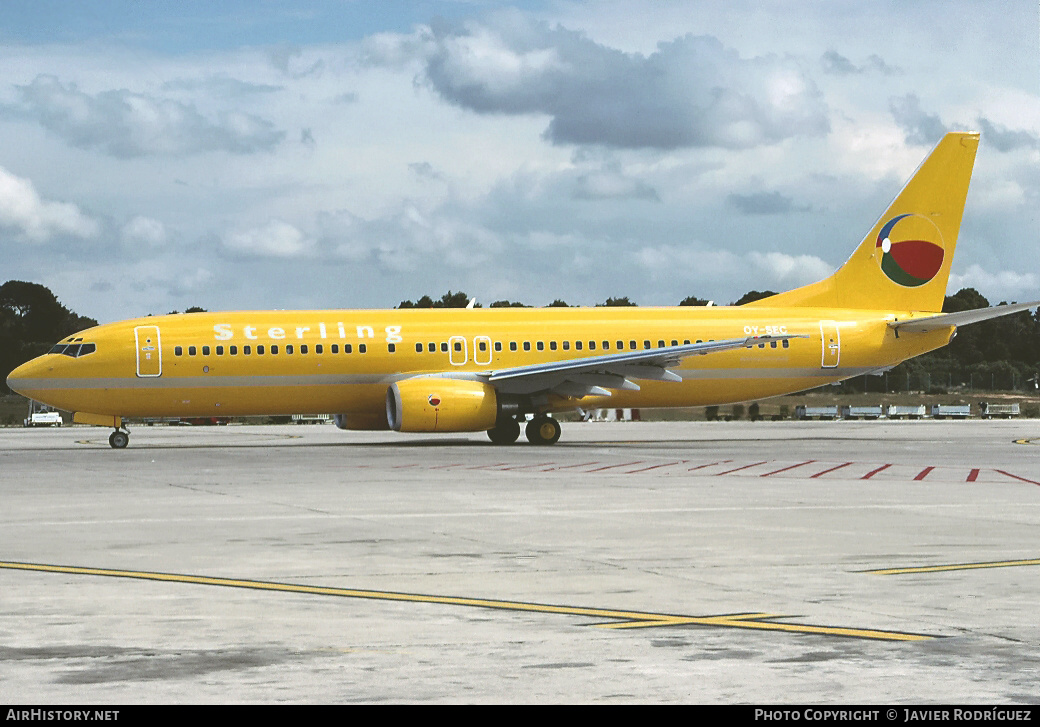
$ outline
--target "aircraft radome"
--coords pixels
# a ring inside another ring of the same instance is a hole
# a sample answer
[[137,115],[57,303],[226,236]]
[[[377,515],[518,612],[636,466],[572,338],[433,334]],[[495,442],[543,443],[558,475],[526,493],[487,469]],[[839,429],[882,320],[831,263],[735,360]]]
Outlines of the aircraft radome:
[[109,443],[116,449],[128,445],[125,419],[329,413],[344,429],[389,429],[406,432],[486,432],[495,444],[515,443],[526,420],[526,438],[533,444],[555,444],[562,431],[552,413],[580,408],[685,407],[747,401],[793,392],[884,369],[947,344],[959,326],[1035,307],[1037,302],[949,314],[941,313],[979,138],[977,133],[948,133],[937,145],[842,267],[822,281],[741,306],[446,309],[210,312],[142,318],[102,325],[74,334],[9,374],[7,385],[25,396],[74,413],[74,421],[113,428]]

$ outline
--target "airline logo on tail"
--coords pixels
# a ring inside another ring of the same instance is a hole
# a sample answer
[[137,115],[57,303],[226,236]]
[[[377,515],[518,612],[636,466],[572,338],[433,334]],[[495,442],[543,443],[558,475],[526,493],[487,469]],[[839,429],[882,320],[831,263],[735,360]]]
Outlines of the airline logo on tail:
[[883,225],[876,240],[876,256],[882,271],[892,282],[905,287],[918,287],[932,280],[941,269],[945,256],[945,249],[940,231],[933,222],[923,215],[907,213],[892,218]]

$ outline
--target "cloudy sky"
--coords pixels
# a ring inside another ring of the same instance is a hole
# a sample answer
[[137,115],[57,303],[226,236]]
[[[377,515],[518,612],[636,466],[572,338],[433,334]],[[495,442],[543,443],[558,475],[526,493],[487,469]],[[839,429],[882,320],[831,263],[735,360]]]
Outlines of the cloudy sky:
[[625,295],[642,305],[673,305],[690,294],[727,303],[751,289],[786,289],[821,278],[843,262],[945,130],[979,129],[982,139],[950,288],[974,286],[993,301],[1040,299],[1040,22],[1036,0],[979,3],[956,0],[656,2],[535,0],[529,2],[314,0],[140,2],[136,0],[4,0],[0,23],[0,278],[43,282],[76,312],[106,321],[200,305],[209,309],[391,307],[403,300],[462,289],[485,304],[502,298],[543,306],[557,297],[582,306]]

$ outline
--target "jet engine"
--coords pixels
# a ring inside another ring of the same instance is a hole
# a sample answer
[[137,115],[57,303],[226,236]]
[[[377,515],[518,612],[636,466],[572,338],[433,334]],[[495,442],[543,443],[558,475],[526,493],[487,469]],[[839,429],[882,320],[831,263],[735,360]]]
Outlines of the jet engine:
[[397,382],[389,387],[386,400],[387,422],[392,430],[407,432],[463,432],[488,430],[494,427],[499,413],[499,408],[496,391],[491,385],[479,381],[443,378],[418,377]]

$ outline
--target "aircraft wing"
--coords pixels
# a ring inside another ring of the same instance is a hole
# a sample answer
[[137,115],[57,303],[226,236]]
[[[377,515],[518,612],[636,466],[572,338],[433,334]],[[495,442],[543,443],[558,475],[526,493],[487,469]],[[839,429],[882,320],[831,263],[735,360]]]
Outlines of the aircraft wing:
[[945,314],[940,314],[926,318],[909,319],[901,321],[897,320],[889,322],[888,326],[899,332],[925,332],[945,327],[966,325],[1039,307],[1040,301],[1010,305],[1004,305]]
[[681,345],[581,358],[495,370],[486,375],[486,380],[500,392],[514,394],[553,393],[576,398],[587,396],[610,396],[610,389],[640,390],[634,379],[680,382],[683,378],[668,369],[678,366],[685,357],[709,354],[795,338],[809,338],[806,334],[765,335]]

